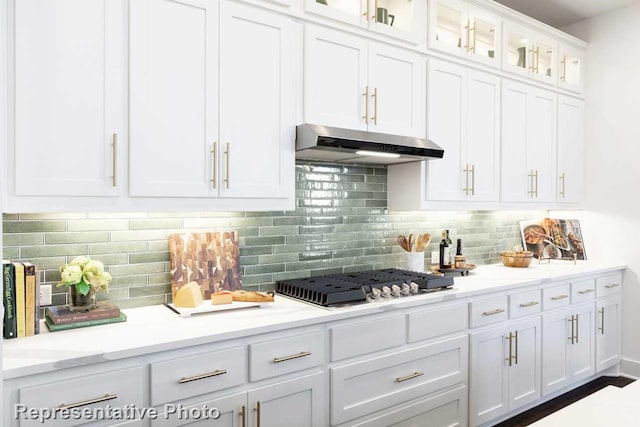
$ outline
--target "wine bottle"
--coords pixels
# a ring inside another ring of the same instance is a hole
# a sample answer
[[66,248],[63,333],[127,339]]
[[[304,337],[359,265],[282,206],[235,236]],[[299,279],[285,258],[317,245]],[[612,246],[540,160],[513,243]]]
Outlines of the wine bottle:
[[452,268],[454,265],[455,254],[454,252],[452,240],[450,238],[448,229],[445,230],[446,234],[446,240],[449,246],[449,251],[450,259],[449,263]]
[[447,236],[446,231],[442,230],[442,239],[440,243],[439,250],[439,269],[447,268],[451,268],[450,253],[450,246],[447,240]]
[[461,248],[462,245],[461,240],[459,237],[457,240],[456,255],[458,256],[462,255]]

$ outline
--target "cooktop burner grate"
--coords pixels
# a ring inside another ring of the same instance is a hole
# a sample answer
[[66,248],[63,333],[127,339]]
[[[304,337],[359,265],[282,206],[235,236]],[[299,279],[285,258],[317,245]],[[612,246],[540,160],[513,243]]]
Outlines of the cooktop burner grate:
[[276,286],[277,293],[322,306],[330,306],[340,304],[365,302],[368,294],[375,288],[380,290],[383,286],[392,287],[390,286],[415,283],[422,290],[432,290],[446,288],[453,285],[453,278],[437,275],[397,269],[385,269],[371,271],[330,275],[299,279],[277,281]]

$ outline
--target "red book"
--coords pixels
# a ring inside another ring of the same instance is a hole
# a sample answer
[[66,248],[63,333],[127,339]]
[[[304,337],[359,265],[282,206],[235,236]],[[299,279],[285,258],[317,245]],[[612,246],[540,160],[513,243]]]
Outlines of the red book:
[[84,312],[80,312],[72,311],[68,305],[47,307],[45,313],[46,317],[52,324],[57,325],[68,324],[78,322],[111,318],[115,318],[120,316],[120,309],[110,301],[100,301],[96,303],[96,308],[92,310]]

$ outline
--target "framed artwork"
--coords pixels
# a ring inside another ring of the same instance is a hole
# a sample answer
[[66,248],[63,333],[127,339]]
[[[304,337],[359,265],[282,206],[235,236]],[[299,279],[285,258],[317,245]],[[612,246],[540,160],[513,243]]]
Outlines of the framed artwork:
[[188,283],[194,281],[199,284],[205,300],[210,298],[210,294],[224,290],[242,290],[242,283],[239,259],[239,243],[237,231],[225,231],[223,232],[211,232],[176,234],[169,234],[169,249],[170,255],[172,296],[174,297],[178,289]]
[[587,260],[581,227],[578,220],[570,219],[562,219],[544,218],[539,220],[519,221],[523,247],[527,250],[533,252],[535,258],[544,259],[568,259]]

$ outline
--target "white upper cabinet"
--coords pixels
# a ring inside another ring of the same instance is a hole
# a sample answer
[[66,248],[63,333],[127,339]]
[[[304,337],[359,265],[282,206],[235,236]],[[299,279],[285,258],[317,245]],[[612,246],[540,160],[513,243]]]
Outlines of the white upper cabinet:
[[556,95],[550,92],[510,81],[503,81],[502,100],[502,160],[501,201],[510,202],[554,202],[555,178],[556,114]]
[[131,136],[130,153],[130,191],[132,196],[200,197],[211,195],[217,187],[212,180],[216,167],[212,163],[213,156],[208,153],[214,149],[218,132],[218,40],[217,36],[218,4],[216,0],[141,0],[130,3],[131,30],[130,35],[130,132]]
[[222,1],[221,6],[220,90],[220,135],[218,153],[219,184],[221,197],[248,198],[285,198],[293,192],[294,170],[296,63],[294,24],[289,18],[232,2]]
[[499,137],[500,115],[500,79],[491,75],[470,70],[464,67],[432,60],[429,65],[428,86],[428,137],[445,150],[444,158],[427,162],[428,173],[427,184],[427,200],[456,200],[497,201],[499,182]]
[[306,12],[315,14],[369,29],[381,34],[408,41],[414,44],[421,44],[425,36],[426,0],[304,0],[304,8]]
[[557,181],[557,201],[563,203],[582,203],[584,194],[584,153],[585,149],[584,122],[584,101],[564,96],[559,96],[558,103],[558,116]]
[[580,93],[583,91],[583,77],[584,73],[583,68],[583,61],[584,53],[572,47],[560,44],[559,65],[559,86],[572,91]]
[[557,43],[551,39],[520,25],[508,22],[505,22],[504,26],[503,49],[504,54],[503,59],[503,69],[520,75],[533,78],[537,80],[551,85],[555,85],[557,80]]
[[124,166],[122,153],[126,153],[127,134],[126,121],[127,88],[125,31],[126,17],[123,1],[99,0],[61,0],[44,2],[37,0],[15,1],[15,162],[9,162],[15,169],[15,194],[19,196],[115,196],[120,194],[124,185]]
[[[368,41],[362,38],[314,26],[306,25],[305,33],[304,122],[353,129],[420,137],[425,137],[425,119],[426,91],[425,76],[426,60],[422,55],[382,44]],[[339,66],[327,66],[327,64],[339,64]]]
[[[286,198],[293,190],[295,99],[295,56],[293,36],[293,22],[288,18],[241,4],[222,2],[219,18],[217,2],[207,0],[142,0],[131,3],[131,174],[130,191],[133,196],[253,198]],[[218,53],[218,25],[221,33]]]
[[500,58],[501,20],[498,16],[460,0],[429,0],[429,47],[497,67],[500,67]]

